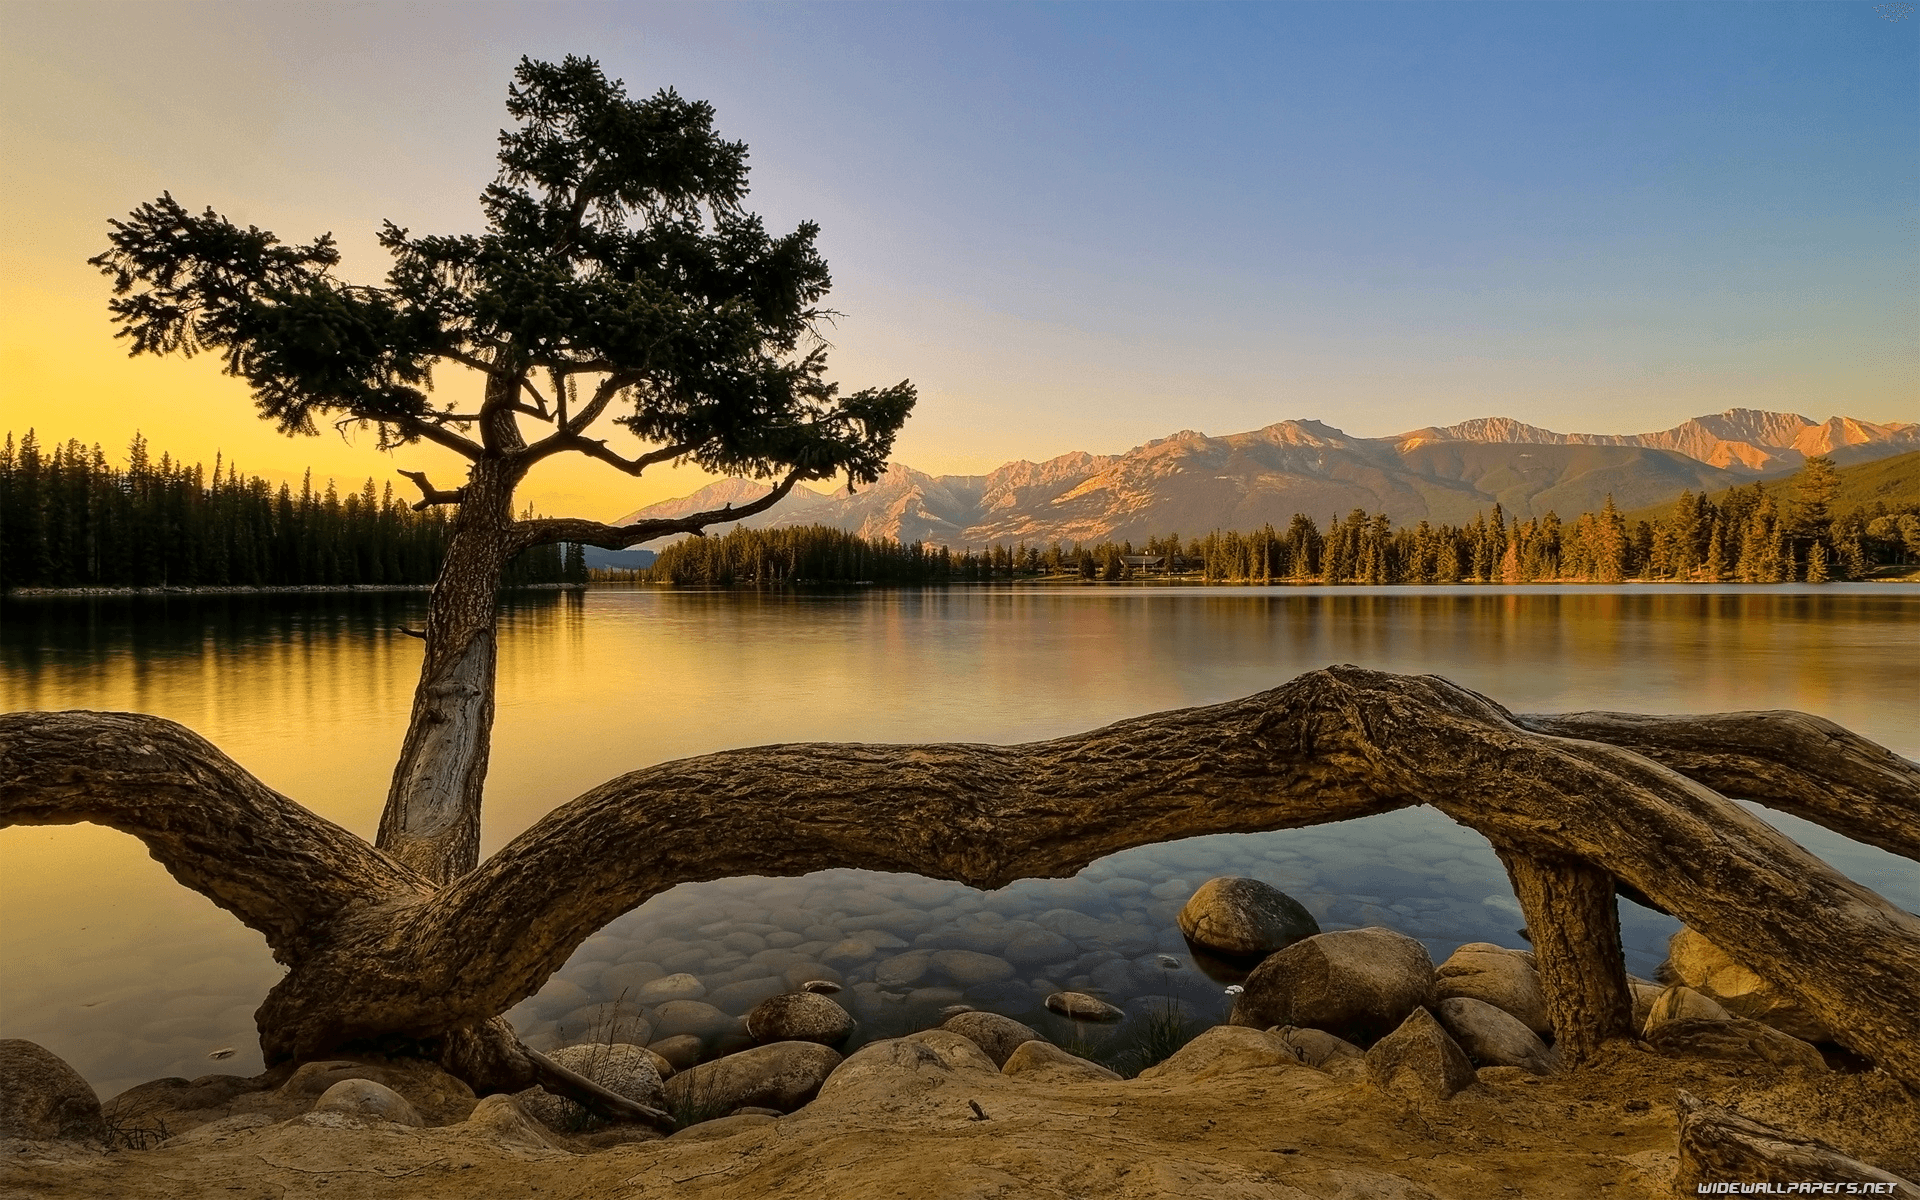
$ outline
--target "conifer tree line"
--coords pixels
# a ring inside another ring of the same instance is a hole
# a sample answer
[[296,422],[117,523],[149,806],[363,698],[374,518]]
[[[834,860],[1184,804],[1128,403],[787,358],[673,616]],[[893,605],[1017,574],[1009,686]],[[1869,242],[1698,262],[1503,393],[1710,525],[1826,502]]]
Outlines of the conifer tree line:
[[[212,469],[152,453],[144,437],[134,435],[123,467],[112,465],[100,445],[86,446],[76,440],[44,446],[30,429],[17,439],[11,431],[0,445],[0,587],[150,587],[422,585],[433,583],[452,533],[446,509],[415,510],[370,478],[356,491],[340,492],[331,479],[317,490],[309,470],[298,488],[243,474],[218,456]],[[552,545],[528,551],[508,569],[510,584],[585,581],[584,558],[578,547]]]
[[1795,479],[1795,497],[1784,505],[1759,483],[1730,492],[1717,502],[1686,492],[1658,520],[1629,522],[1608,497],[1602,510],[1565,521],[1554,514],[1512,521],[1498,504],[1467,525],[1421,523],[1396,528],[1387,516],[1357,509],[1323,529],[1311,518],[1297,514],[1284,531],[1268,525],[1251,532],[1219,531],[1185,542],[1176,534],[1150,538],[1139,548],[1128,541],[952,549],[859,536],[826,526],[736,530],[723,537],[689,539],[662,550],[649,572],[602,572],[601,578],[642,578],[689,586],[780,585],[801,582],[947,583],[1050,577],[1114,581],[1177,573],[1206,582],[1376,584],[1695,582],[1823,582],[1864,577],[1878,566],[1920,560],[1920,504],[1871,506],[1835,514],[1831,503],[1839,482],[1830,459],[1814,458]]

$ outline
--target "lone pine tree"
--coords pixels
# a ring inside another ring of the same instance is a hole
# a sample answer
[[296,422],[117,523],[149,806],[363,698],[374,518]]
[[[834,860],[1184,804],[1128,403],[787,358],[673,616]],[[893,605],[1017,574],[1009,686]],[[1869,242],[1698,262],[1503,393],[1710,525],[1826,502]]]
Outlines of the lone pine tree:
[[[112,225],[111,248],[91,261],[113,280],[112,312],[134,355],[213,350],[250,386],[261,414],[289,433],[313,432],[318,421],[373,428],[383,449],[430,441],[467,460],[465,480],[437,488],[422,471],[402,471],[422,492],[418,507],[454,506],[454,534],[429,605],[424,663],[378,836],[379,849],[441,883],[474,867],[494,696],[496,597],[505,565],[523,549],[558,542],[617,549],[766,510],[800,481],[844,474],[850,483],[875,480],[916,397],[909,383],[843,396],[824,378],[826,348],[815,332],[830,279],[811,223],[776,237],[740,205],[747,192],[747,147],[715,134],[712,108],[666,91],[634,101],[591,60],[570,57],[557,65],[522,59],[506,104],[518,127],[500,134],[499,177],[482,195],[484,234],[418,237],[388,222],[379,238],[394,260],[383,287],[348,284],[333,275],[340,257],[330,234],[299,246],[162,196]],[[633,476],[667,460],[774,480],[765,497],[740,507],[621,527],[577,519],[515,519],[514,489],[539,462],[572,452]],[[441,365],[477,372],[480,395],[467,403],[435,403],[428,387]],[[592,433],[605,418],[654,447],[629,459]]]

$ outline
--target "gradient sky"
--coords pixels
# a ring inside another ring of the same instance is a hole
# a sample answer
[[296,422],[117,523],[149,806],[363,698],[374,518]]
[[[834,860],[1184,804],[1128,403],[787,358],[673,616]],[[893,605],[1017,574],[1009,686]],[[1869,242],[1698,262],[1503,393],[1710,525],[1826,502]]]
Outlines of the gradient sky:
[[[1185,427],[1218,435],[1308,417],[1366,436],[1496,414],[1568,431],[1641,432],[1735,405],[1884,420],[1920,420],[1920,16],[1889,22],[1870,3],[760,4],[62,3],[0,2],[0,426],[122,447],[137,426],[157,448],[279,477],[309,465],[349,483],[450,457],[420,448],[387,460],[362,440],[279,438],[213,360],[125,359],[106,316],[107,285],[83,260],[105,247],[106,220],[163,191],[299,241],[331,229],[346,249],[345,275],[374,283],[386,266],[371,237],[384,217],[422,233],[475,229],[516,59],[589,53],[639,95],[667,85],[716,105],[721,133],[751,145],[755,208],[777,229],[816,218],[835,278],[834,375],[850,388],[912,378],[923,396],[895,458],[927,471],[970,471],[1077,450],[1116,452]],[[632,480],[585,462],[540,468],[521,493],[546,512],[610,517],[701,483],[691,471]]]

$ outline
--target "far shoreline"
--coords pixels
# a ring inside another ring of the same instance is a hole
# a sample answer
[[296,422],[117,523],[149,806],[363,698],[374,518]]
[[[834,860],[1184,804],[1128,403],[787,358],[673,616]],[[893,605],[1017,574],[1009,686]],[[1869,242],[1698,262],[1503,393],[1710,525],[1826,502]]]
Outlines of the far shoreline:
[[[48,587],[8,588],[3,594],[8,599],[67,598],[103,598],[225,596],[230,595],[249,596],[304,594],[419,593],[431,592],[433,584],[351,584],[347,585],[289,585],[258,587],[240,585],[127,587],[123,588],[93,587],[52,588]],[[550,590],[585,590],[587,583],[538,583],[502,586],[502,591]]]

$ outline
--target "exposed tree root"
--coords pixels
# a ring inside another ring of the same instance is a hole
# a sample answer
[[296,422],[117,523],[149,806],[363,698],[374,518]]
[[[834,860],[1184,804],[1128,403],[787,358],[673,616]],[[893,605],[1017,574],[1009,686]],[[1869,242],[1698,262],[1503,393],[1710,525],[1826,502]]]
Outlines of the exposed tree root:
[[1074,737],[1016,746],[814,744],[765,746],[664,763],[617,778],[552,811],[490,859],[442,888],[263,786],[204,740],[159,717],[81,712],[0,716],[0,824],[104,823],[141,837],[175,876],[264,933],[289,972],[257,1014],[267,1061],[315,1057],[344,1044],[398,1038],[440,1042],[447,1062],[477,1086],[499,1091],[544,1072],[495,1017],[539,988],[581,941],[622,913],[678,883],[742,874],[791,875],[835,866],[907,871],[993,888],[1023,877],[1062,876],[1119,849],[1194,835],[1296,828],[1428,803],[1487,836],[1507,863],[1532,928],[1557,1036],[1575,1059],[1628,1030],[1612,881],[1622,880],[1791,993],[1847,1043],[1911,1086],[1920,1087],[1920,920],[1845,878],[1712,788],[1725,787],[1909,857],[1920,853],[1920,767],[1828,723],[1794,713],[1645,718],[1608,714],[1516,717],[1486,698],[1443,680],[1336,666],[1236,702],[1139,717]]

